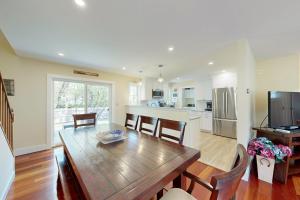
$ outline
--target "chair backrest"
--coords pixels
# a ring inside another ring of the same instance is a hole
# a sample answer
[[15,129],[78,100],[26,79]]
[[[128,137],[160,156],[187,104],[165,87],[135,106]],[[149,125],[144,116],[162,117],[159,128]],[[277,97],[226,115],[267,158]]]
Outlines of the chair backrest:
[[[156,134],[158,122],[158,118],[156,118],[145,116],[140,116],[140,119],[139,132],[142,132],[146,133],[144,132],[151,133],[154,137]],[[152,126],[151,130],[150,128],[145,128],[143,125],[145,124],[152,125]]]
[[[96,123],[96,113],[89,113],[87,114],[73,114],[74,123],[74,127],[76,128],[82,126],[89,126],[94,125],[95,127]],[[80,122],[82,123],[77,123]]]
[[230,172],[223,173],[215,176],[212,176],[210,183],[212,185],[213,189],[210,199],[210,200],[231,199],[235,197],[235,193],[239,185],[241,179],[245,172],[247,168],[248,163],[248,159],[249,157],[245,148],[240,144],[238,144],[237,149],[237,158],[234,166]]
[[[125,126],[126,127],[131,128],[135,130],[137,129],[138,122],[139,116],[137,115],[132,114],[128,113],[126,113]],[[129,120],[133,122],[131,125],[129,122]]]
[[[176,121],[163,119],[159,119],[160,124],[159,129],[159,138],[167,138],[175,141],[182,145],[184,137],[185,128],[186,126],[186,122]],[[167,129],[176,130],[174,131],[179,131],[179,137],[174,136],[169,134],[163,133],[163,128]]]

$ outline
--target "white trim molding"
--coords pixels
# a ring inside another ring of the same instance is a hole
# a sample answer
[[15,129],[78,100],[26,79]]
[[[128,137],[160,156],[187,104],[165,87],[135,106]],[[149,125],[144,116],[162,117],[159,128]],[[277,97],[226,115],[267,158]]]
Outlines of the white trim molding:
[[26,147],[15,149],[14,153],[16,157],[17,156],[24,155],[24,154],[28,154],[41,151],[50,149],[51,148],[48,144],[44,144],[42,145],[38,145],[34,146]]

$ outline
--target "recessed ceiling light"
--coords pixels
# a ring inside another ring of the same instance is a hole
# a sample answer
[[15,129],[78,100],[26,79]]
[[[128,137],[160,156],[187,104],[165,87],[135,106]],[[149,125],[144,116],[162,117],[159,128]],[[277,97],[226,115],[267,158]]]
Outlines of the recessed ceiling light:
[[64,54],[60,52],[57,54],[62,57],[64,56]]
[[213,65],[214,63],[215,62],[211,61],[207,64],[209,65]]
[[226,70],[222,70],[222,73],[226,73]]
[[174,51],[174,47],[173,46],[169,46],[171,47],[168,47],[168,51],[170,52]]
[[126,70],[126,67],[122,67],[122,70]]
[[85,7],[86,4],[85,1],[81,0],[74,0],[77,5],[81,7]]

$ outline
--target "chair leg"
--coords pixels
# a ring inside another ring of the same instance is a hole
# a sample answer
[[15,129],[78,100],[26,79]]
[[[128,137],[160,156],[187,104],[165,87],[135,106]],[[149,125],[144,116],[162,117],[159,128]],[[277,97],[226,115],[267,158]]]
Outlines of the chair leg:
[[185,177],[181,174],[173,180],[173,187],[176,188],[180,188],[184,190],[186,189],[186,181]]
[[157,193],[157,200],[160,200],[158,199],[162,198],[163,194],[163,189],[161,190]]
[[64,194],[63,194],[61,182],[60,180],[60,176],[58,174],[57,181],[57,188],[56,186],[57,191],[56,189],[57,194],[57,198],[59,199],[63,199]]
[[234,196],[229,200],[235,200],[236,198],[236,194],[234,194]]

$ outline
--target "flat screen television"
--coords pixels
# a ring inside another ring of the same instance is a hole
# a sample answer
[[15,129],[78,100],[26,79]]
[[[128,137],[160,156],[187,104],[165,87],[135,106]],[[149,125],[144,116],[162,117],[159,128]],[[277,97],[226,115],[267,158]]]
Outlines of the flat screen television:
[[279,128],[288,130],[292,129],[296,129],[299,128],[300,124],[300,92],[287,92],[273,91],[269,91],[268,94],[268,123],[269,127],[274,128]]

